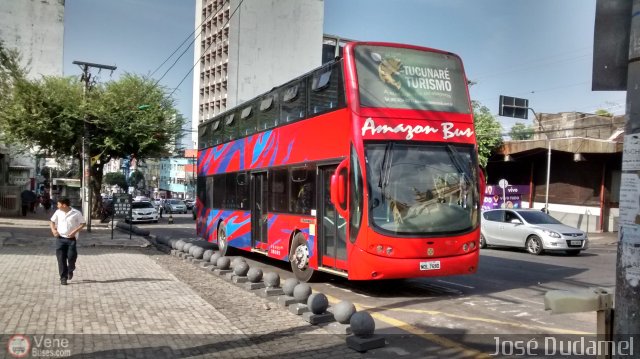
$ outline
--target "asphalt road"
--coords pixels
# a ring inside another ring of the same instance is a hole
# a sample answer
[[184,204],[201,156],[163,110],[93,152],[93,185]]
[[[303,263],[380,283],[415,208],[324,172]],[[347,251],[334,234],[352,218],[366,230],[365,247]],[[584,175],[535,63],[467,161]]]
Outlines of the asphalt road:
[[[479,348],[471,343],[476,339],[488,343],[494,336],[533,335],[590,335],[596,332],[596,313],[553,314],[544,310],[544,294],[550,290],[570,290],[600,287],[613,291],[615,280],[616,247],[610,245],[591,248],[577,256],[557,254],[530,255],[523,250],[490,248],[482,250],[478,273],[472,275],[432,278],[367,282],[351,282],[341,278],[330,276],[322,277],[322,281],[312,284],[313,290],[326,294],[332,301],[349,300],[361,308],[367,308],[376,320],[376,332],[384,334],[403,334],[410,333],[458,349]],[[176,214],[173,224],[168,224],[166,216],[157,224],[143,224],[138,226],[150,229],[153,234],[162,234],[177,238],[195,238],[195,224],[190,214]],[[288,264],[272,260],[261,255],[242,252],[250,266],[257,266],[266,271],[277,271],[283,279],[292,277]],[[485,353],[492,349],[485,345],[480,347]]]

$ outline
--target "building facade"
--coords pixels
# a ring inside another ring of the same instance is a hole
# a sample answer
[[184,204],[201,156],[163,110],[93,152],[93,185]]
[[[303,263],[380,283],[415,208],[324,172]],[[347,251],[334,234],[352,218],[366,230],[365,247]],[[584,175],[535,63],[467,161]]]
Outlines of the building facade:
[[[25,0],[15,1],[5,0],[0,2],[0,40],[7,49],[14,49],[19,51],[21,64],[26,69],[28,78],[36,79],[42,76],[59,76],[63,74],[64,4],[64,0]],[[14,200],[15,193],[27,189],[37,191],[41,176],[37,171],[39,167],[39,159],[28,153],[24,154],[5,144],[0,143],[0,214],[12,215],[18,212],[18,202]]]
[[193,91],[192,142],[197,143],[197,128],[199,124],[230,108],[250,99],[306,72],[320,65],[322,61],[320,51],[323,41],[324,1],[319,0],[196,0],[195,29],[199,37],[195,40],[194,59],[200,59],[194,75]]
[[[529,186],[528,194],[522,197],[522,206],[526,208],[543,208],[547,202],[550,213],[561,222],[592,232],[618,231],[619,199],[624,128],[624,116],[611,117],[575,112],[568,112],[556,114],[539,114],[539,121],[534,124],[536,131],[532,140],[508,141],[490,158],[487,168],[487,184],[494,185],[505,178],[510,185]],[[549,163],[549,185],[547,198],[547,167]]]

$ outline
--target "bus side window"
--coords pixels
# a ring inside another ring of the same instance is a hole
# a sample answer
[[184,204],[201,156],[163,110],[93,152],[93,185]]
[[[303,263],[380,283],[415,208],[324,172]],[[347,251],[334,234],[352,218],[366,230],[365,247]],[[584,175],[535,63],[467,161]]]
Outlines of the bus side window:
[[211,132],[208,137],[209,137],[210,141],[207,142],[209,147],[210,146],[214,146],[221,143],[223,139],[222,138],[222,134],[223,136],[221,121],[223,120],[218,120],[216,121],[210,125],[211,129],[210,130]]
[[292,122],[304,118],[306,115],[306,103],[307,91],[305,83],[306,83],[305,79],[286,88],[280,93],[281,103],[281,111],[280,122]]
[[269,211],[278,212],[288,212],[287,190],[288,178],[288,173],[287,169],[275,169],[269,172],[269,180],[270,182],[269,187],[270,191],[269,196]]
[[278,122],[278,116],[277,95],[270,94],[259,101],[258,122],[258,129],[261,130],[269,129],[277,126]]
[[239,125],[240,131],[240,135],[241,137],[250,135],[256,132],[257,126],[257,117],[254,113],[253,104],[243,108],[240,113],[240,121]]
[[307,168],[302,169],[298,168],[293,168],[291,171],[290,181],[291,187],[291,212],[302,214],[310,214],[311,209],[315,208],[315,169]]
[[314,73],[311,83],[310,100],[310,110],[312,114],[320,114],[331,110],[337,107],[339,93],[338,88],[338,78],[340,75],[338,64],[334,64],[334,65],[323,68]]
[[225,141],[232,141],[238,137],[238,113],[231,113],[225,117],[224,124],[224,130],[223,137]]

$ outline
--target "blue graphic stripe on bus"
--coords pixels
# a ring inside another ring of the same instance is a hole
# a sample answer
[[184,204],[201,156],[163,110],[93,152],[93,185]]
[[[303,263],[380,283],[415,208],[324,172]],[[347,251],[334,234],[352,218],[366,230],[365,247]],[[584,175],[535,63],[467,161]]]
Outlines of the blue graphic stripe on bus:
[[[273,131],[268,131],[257,136],[253,150],[253,154],[252,158],[251,167],[255,166],[256,163],[268,150],[267,145],[270,141]],[[265,147],[266,149],[267,151],[265,151]]]
[[296,139],[292,140],[288,147],[286,156],[285,157],[282,162],[282,164],[283,164],[287,163],[291,154],[293,148],[294,142],[295,144],[295,140]]
[[217,229],[215,224],[221,213],[221,211],[219,210],[209,210],[206,223],[208,224],[208,226],[205,230],[206,238],[212,238],[216,230]]

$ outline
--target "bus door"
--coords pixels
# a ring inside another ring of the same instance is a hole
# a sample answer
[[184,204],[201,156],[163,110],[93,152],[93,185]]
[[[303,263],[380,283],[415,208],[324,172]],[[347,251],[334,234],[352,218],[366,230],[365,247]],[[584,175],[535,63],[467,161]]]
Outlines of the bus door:
[[347,227],[345,219],[337,213],[334,205],[331,200],[330,192],[331,182],[331,177],[335,172],[337,165],[319,167],[320,176],[319,180],[320,188],[318,202],[317,224],[318,232],[318,241],[321,257],[320,263],[322,267],[347,270],[347,260],[346,243]]
[[267,250],[268,217],[267,214],[267,172],[251,173],[251,204],[251,245],[252,249],[258,249],[263,251]]

